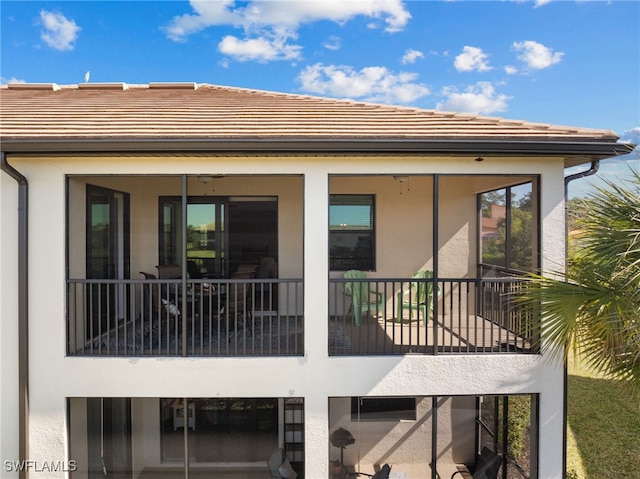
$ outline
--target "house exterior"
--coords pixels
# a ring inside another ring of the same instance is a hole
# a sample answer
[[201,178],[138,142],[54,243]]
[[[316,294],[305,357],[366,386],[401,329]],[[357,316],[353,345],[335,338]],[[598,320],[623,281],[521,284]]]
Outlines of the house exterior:
[[173,472],[175,477],[345,477],[346,469],[372,473],[388,462],[392,477],[448,478],[462,463],[473,469],[484,447],[499,454],[502,477],[555,478],[563,477],[564,379],[562,365],[539,353],[539,319],[511,302],[522,271],[562,269],[565,257],[564,168],[612,157],[622,148],[615,132],[189,83],[136,85],[91,83],[78,85],[16,84],[0,87],[2,174],[0,178],[1,237],[0,450],[4,477],[155,477]]

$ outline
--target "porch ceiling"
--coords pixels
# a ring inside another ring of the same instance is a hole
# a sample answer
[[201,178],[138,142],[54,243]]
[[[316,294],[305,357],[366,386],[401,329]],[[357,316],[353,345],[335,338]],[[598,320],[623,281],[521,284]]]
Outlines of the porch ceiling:
[[60,86],[52,84],[12,84],[0,87],[0,138],[5,152],[187,151],[336,152],[450,154],[563,156],[567,166],[605,158],[630,151],[625,145],[616,143],[619,137],[613,131],[562,126],[466,114],[393,106],[193,83],[134,85],[115,83]]

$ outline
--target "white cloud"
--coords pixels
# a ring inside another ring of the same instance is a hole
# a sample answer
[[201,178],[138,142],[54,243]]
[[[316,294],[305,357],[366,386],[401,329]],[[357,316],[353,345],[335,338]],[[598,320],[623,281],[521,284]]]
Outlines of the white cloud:
[[323,47],[327,49],[332,51],[336,51],[340,49],[341,45],[340,38],[339,38],[335,36],[331,36],[323,43]]
[[325,20],[343,23],[356,16],[361,15],[384,21],[387,31],[398,31],[403,29],[411,17],[410,13],[405,9],[401,0],[362,0],[284,1],[277,2],[254,0],[241,7],[233,0],[190,0],[194,13],[174,17],[165,30],[168,37],[177,41],[182,40],[189,35],[211,26],[228,25],[243,28],[247,31],[271,27],[284,26],[295,29],[302,24]]
[[242,16],[231,9],[235,3],[234,0],[211,1],[201,0],[192,0],[190,3],[194,13],[174,17],[170,23],[163,29],[168,37],[175,41],[184,41],[187,36],[198,32],[208,27],[218,25],[226,25],[243,26]]
[[24,80],[15,78],[16,77],[13,77],[9,79],[3,78],[5,77],[0,77],[0,84],[4,85],[7,84],[17,83],[21,84],[28,83]]
[[[286,44],[287,39],[296,38],[296,31],[300,25],[325,20],[342,24],[357,16],[364,16],[375,20],[375,28],[380,28],[379,22],[384,23],[385,30],[389,32],[401,31],[412,17],[404,6],[402,0],[379,0],[267,1],[254,0],[238,6],[234,0],[191,0],[192,13],[174,17],[170,23],[163,28],[166,35],[174,41],[185,41],[188,36],[210,27],[223,25],[244,29],[245,40],[229,35],[218,46],[228,48],[223,53],[235,57],[234,52],[239,52],[238,58],[244,60],[252,59],[253,51],[258,50],[265,53],[254,56],[260,61],[298,58],[302,47],[298,45]],[[333,42],[324,44],[327,49],[339,44]],[[281,51],[271,58],[270,49]]]
[[455,87],[445,87],[442,92],[446,100],[437,104],[437,108],[441,110],[485,114],[504,111],[507,109],[507,101],[512,98],[502,94],[497,94],[493,85],[491,82],[479,82],[474,85],[468,86],[465,90],[461,92]]
[[483,52],[480,48],[469,46],[465,46],[462,53],[455,57],[454,64],[455,68],[459,71],[477,71],[482,72],[491,70],[491,68],[488,64],[487,59],[487,54]]
[[551,48],[534,41],[529,40],[521,42],[514,42],[512,47],[515,51],[522,52],[518,57],[518,59],[525,63],[529,69],[544,69],[560,62],[565,53],[561,52],[554,52]]
[[74,46],[73,44],[77,38],[80,27],[76,25],[75,21],[67,19],[63,14],[40,10],[40,17],[41,23],[44,29],[41,33],[41,39],[49,46],[57,50],[64,51],[72,50]]
[[625,141],[629,141],[633,143],[640,144],[640,126],[625,130],[625,132],[621,135],[621,139]]
[[631,143],[636,145],[634,151],[636,159],[640,159],[640,126],[624,131],[620,136],[620,142]]
[[417,59],[424,58],[424,54],[420,51],[413,49],[407,49],[401,60],[402,64],[411,64],[416,63]]
[[426,86],[416,82],[417,74],[402,72],[395,74],[384,67],[378,66],[366,67],[357,72],[349,66],[339,65],[324,65],[319,63],[307,67],[299,74],[298,78],[303,90],[310,93],[342,98],[360,99],[366,101],[394,104],[408,104],[431,93]]
[[509,65],[508,65],[504,67],[504,70],[507,74],[512,75],[518,73],[518,69],[516,67]]
[[553,0],[534,0],[534,5],[536,8],[539,7],[549,4]]
[[247,39],[243,40],[230,35],[223,38],[218,47],[219,51],[224,54],[233,57],[239,61],[244,61],[255,60],[260,62],[264,62],[276,60],[292,60],[300,58],[301,46],[286,44],[286,36],[270,39],[264,37]]

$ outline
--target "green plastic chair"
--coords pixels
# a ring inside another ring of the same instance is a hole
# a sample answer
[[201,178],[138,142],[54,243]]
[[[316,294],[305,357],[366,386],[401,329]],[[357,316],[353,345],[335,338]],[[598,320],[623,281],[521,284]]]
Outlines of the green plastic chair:
[[[413,311],[418,311],[418,318],[422,317],[423,322],[426,326],[433,309],[433,282],[427,281],[422,281],[418,282],[410,282],[408,289],[397,292],[397,312],[396,321],[402,321],[405,308],[409,310],[410,319],[413,319]],[[411,277],[414,279],[433,279],[433,271],[425,270],[420,270]]]
[[[371,290],[371,282],[361,281],[363,282],[345,282],[344,287],[344,295],[351,297],[351,305],[347,314],[354,314],[355,325],[360,325],[361,317],[365,311],[374,311],[376,314],[381,312],[384,314],[386,306],[385,292]],[[365,272],[357,270],[349,270],[344,275],[344,279],[363,279],[367,277]]]

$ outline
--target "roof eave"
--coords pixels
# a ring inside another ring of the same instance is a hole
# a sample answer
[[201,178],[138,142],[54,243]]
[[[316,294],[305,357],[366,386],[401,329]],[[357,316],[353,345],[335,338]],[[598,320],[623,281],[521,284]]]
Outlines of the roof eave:
[[253,138],[201,139],[145,138],[75,139],[71,138],[57,139],[48,139],[0,138],[1,149],[6,153],[94,153],[115,152],[142,153],[165,152],[251,152],[276,153],[280,152],[293,153],[408,153],[442,155],[467,154],[479,156],[488,155],[517,155],[578,157],[585,162],[604,159],[629,153],[635,145],[610,141],[540,141],[501,139],[497,140],[461,139],[436,139],[378,138],[374,139],[310,138]]

